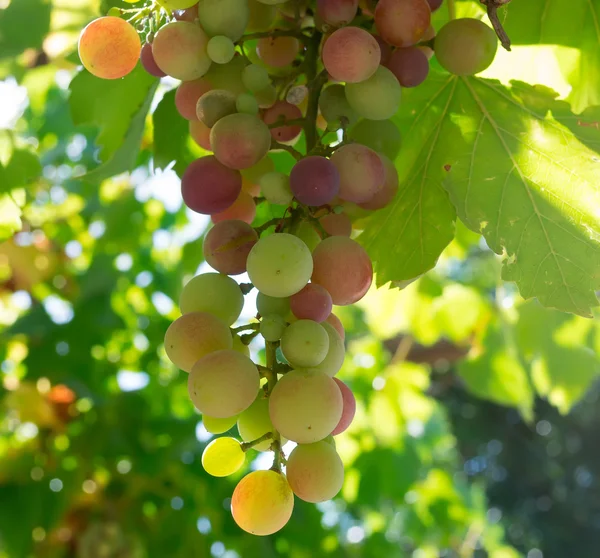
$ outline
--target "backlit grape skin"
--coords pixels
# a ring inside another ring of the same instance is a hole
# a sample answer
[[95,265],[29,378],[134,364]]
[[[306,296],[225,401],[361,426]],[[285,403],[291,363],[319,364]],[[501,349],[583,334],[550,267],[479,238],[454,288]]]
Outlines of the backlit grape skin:
[[340,174],[338,170],[331,160],[321,156],[308,156],[295,164],[290,174],[290,186],[293,194],[300,203],[311,206],[320,206],[331,202],[339,192],[340,188]]
[[257,45],[257,53],[260,59],[267,65],[276,68],[282,68],[292,63],[295,59],[300,49],[300,43],[297,38],[284,36],[275,38],[267,37],[259,39]]
[[327,71],[335,80],[350,83],[356,83],[366,80],[374,74],[380,62],[381,54],[379,46],[374,37],[366,31],[357,27],[344,27],[334,32],[326,41],[323,47],[322,56],[324,65]]
[[200,78],[192,81],[185,81],[180,84],[175,93],[175,104],[177,109],[181,116],[188,120],[193,121],[198,119],[196,110],[198,101],[201,96],[213,88],[205,78]]
[[331,161],[338,171],[340,179],[339,197],[344,200],[360,203],[372,199],[383,186],[385,178],[385,170],[382,160],[376,152],[369,148],[357,143],[342,146],[333,154]]
[[348,386],[343,382],[337,378],[333,378],[342,394],[343,400],[343,409],[342,416],[338,424],[331,434],[335,436],[345,431],[351,424],[356,411],[356,401],[354,395]]
[[217,271],[229,275],[238,275],[246,271],[248,254],[258,240],[258,236],[255,230],[245,222],[237,220],[227,220],[216,224],[207,234],[203,243],[203,253],[208,264]]
[[167,76],[158,66],[154,58],[152,47],[151,43],[145,43],[141,50],[140,59],[142,65],[146,71],[151,75],[155,77],[161,78]]
[[379,0],[375,10],[375,23],[378,33],[388,44],[398,47],[407,47],[416,44],[421,38],[430,25],[431,17],[431,11],[427,0]]
[[296,321],[286,328],[281,339],[281,350],[284,356],[291,365],[295,367],[311,367],[316,366],[322,362],[326,356],[329,348],[329,339],[326,331],[320,324],[312,320],[305,319]]
[[290,297],[290,306],[293,313],[298,319],[303,319],[312,320],[316,322],[324,322],[331,312],[332,308],[332,302],[331,295],[321,286],[316,284],[310,283],[297,293]]
[[202,464],[207,473],[216,477],[223,477],[228,476],[236,472],[243,466],[245,459],[245,454],[239,442],[233,438],[227,437],[222,437],[214,440],[206,447],[202,455]]

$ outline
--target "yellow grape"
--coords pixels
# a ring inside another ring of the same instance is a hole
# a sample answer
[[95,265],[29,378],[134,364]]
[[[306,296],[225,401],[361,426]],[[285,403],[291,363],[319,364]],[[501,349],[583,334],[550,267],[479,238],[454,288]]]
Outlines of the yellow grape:
[[245,453],[242,449],[241,444],[233,438],[227,437],[222,437],[214,440],[206,447],[202,455],[202,464],[205,470],[211,475],[217,477],[223,477],[228,476],[236,472],[243,466],[245,459]]
[[202,418],[202,421],[207,431],[213,434],[221,434],[228,431],[236,424],[238,418],[237,414],[231,417],[223,418],[218,418],[209,416],[205,414]]

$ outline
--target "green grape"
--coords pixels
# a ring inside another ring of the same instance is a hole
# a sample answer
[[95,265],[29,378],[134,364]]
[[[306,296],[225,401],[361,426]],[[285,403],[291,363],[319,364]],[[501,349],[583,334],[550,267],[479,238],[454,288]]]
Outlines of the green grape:
[[349,133],[349,137],[355,141],[370,148],[378,153],[382,153],[392,160],[394,160],[400,151],[401,143],[401,135],[399,130],[395,124],[389,120],[369,120],[363,119],[350,129]]
[[235,95],[228,91],[217,89],[213,89],[203,94],[198,100],[196,108],[196,112],[198,119],[211,129],[218,121],[226,116],[236,113],[236,100]]
[[182,313],[186,314],[190,312],[206,312],[214,315],[228,325],[234,324],[243,309],[244,298],[238,283],[226,275],[215,273],[205,273],[192,278],[185,286],[180,296],[179,305]]
[[242,76],[242,80],[246,88],[253,93],[257,93],[270,85],[271,81],[268,73],[266,69],[255,64],[250,64],[243,69]]
[[207,445],[202,455],[202,464],[207,473],[216,477],[224,477],[235,473],[242,467],[245,461],[245,453],[242,449],[241,444],[233,438],[227,437],[222,437],[214,440]]
[[164,342],[165,350],[169,359],[178,367],[185,371],[190,372],[195,363],[204,356],[215,351],[232,348],[232,339],[229,327],[221,320],[211,314],[203,312],[191,312],[182,316],[170,325],[166,332]]
[[229,62],[233,59],[235,52],[235,46],[231,39],[223,35],[217,35],[210,39],[207,44],[207,53],[212,61],[218,64],[225,64]]
[[330,445],[335,448],[336,448],[336,442],[334,436],[330,434],[321,441]]
[[[274,430],[269,415],[269,407],[268,398],[265,397],[264,393],[260,393],[254,403],[239,416],[237,423],[238,430],[241,437],[246,443],[257,439],[265,434]],[[258,451],[268,451],[273,440],[269,439],[252,447]],[[282,446],[287,440],[281,440]]]
[[255,96],[259,104],[259,107],[264,109],[269,108],[274,105],[277,100],[277,90],[274,85],[270,84],[268,86],[255,93]]
[[256,99],[252,94],[248,93],[243,93],[238,95],[236,99],[236,108],[238,112],[243,113],[255,115],[259,114],[259,108],[258,103]]
[[213,434],[221,434],[228,431],[236,424],[239,415],[235,415],[231,417],[223,418],[217,418],[206,415],[203,415],[202,419],[205,429],[209,432]]
[[291,453],[287,461],[286,470],[288,482],[295,495],[305,501],[312,503],[319,503],[332,499],[338,494],[342,487],[344,479],[344,465],[334,446],[324,441],[320,441],[312,444],[298,444]]
[[262,292],[258,292],[256,302],[258,313],[262,316],[266,316],[276,314],[286,318],[290,311],[290,305],[289,298],[285,297],[273,297],[266,295]]
[[339,123],[342,117],[346,118],[350,126],[358,120],[358,115],[355,110],[351,107],[346,97],[346,89],[344,85],[340,84],[333,84],[322,91],[319,98],[319,108],[324,119],[330,124]]
[[322,362],[312,368],[322,372],[331,377],[333,377],[342,367],[345,357],[345,349],[344,342],[335,327],[326,321],[320,323],[327,333],[329,341],[329,345],[327,354]]
[[[167,10],[167,11],[184,10],[196,5],[197,0],[157,0],[159,4]],[[132,3],[131,0],[124,0]]]
[[273,534],[285,526],[292,514],[294,503],[294,496],[285,476],[281,473],[272,470],[251,472],[240,481],[233,492],[231,504],[232,515],[238,526],[245,531],[255,535],[264,536]]
[[244,343],[241,339],[239,335],[235,334],[234,336],[233,334],[233,350],[234,350],[248,357],[250,357],[250,351],[248,345]]
[[281,316],[276,314],[271,314],[263,317],[261,321],[260,332],[265,340],[271,342],[275,342],[280,340],[287,326],[285,319]]
[[198,15],[201,26],[209,36],[223,35],[236,42],[243,35],[250,16],[247,0],[200,0],[198,4]]
[[107,16],[112,17],[120,17],[121,13],[121,9],[116,7],[112,7],[108,10],[107,15]]
[[311,253],[313,252],[322,239],[312,224],[307,221],[302,221],[299,225],[297,229],[294,234],[304,242],[308,247]]
[[366,80],[358,83],[351,83],[346,85],[346,97],[351,107],[362,117],[372,120],[383,120],[388,119],[395,115],[399,107],[401,94],[401,88],[397,79],[391,71],[383,66],[379,66],[374,74]]
[[249,21],[245,31],[250,33],[257,32],[263,32],[269,30],[274,21],[277,14],[277,8],[274,6],[268,5],[258,0],[248,0],[249,14]]
[[266,156],[249,168],[241,170],[242,177],[246,180],[252,184],[258,184],[261,177],[265,174],[274,170],[275,166],[272,157]]
[[271,5],[277,5],[285,3],[288,0],[257,0],[260,2],[264,4]]
[[262,176],[259,182],[262,194],[270,204],[287,205],[291,203],[293,196],[290,186],[290,181],[289,176],[281,172],[273,171]]
[[285,329],[281,339],[281,349],[284,356],[293,367],[309,368],[320,364],[326,357],[329,347],[329,336],[323,327],[317,322],[310,320],[298,320]]
[[235,56],[228,64],[212,64],[209,70],[204,77],[206,81],[210,83],[213,89],[217,89],[226,90],[232,93],[236,96],[246,91],[241,78],[242,70],[247,64],[246,59],[241,56]]

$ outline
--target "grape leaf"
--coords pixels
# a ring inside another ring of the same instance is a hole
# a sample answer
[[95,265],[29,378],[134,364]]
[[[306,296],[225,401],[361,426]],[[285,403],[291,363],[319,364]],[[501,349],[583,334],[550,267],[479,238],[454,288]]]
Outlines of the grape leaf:
[[9,194],[0,194],[0,242],[4,241],[22,228],[22,223],[21,219],[22,211]]
[[28,48],[41,49],[44,38],[50,30],[51,10],[52,4],[50,0],[13,0],[6,8],[0,9],[0,58],[14,58]]

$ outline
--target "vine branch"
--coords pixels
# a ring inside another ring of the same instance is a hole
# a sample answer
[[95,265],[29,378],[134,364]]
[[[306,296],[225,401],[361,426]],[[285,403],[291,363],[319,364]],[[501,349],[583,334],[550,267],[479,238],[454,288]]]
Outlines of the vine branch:
[[486,6],[488,16],[497,35],[502,45],[507,51],[511,51],[511,42],[499,19],[497,12],[498,8],[508,4],[512,0],[480,0],[480,2]]

